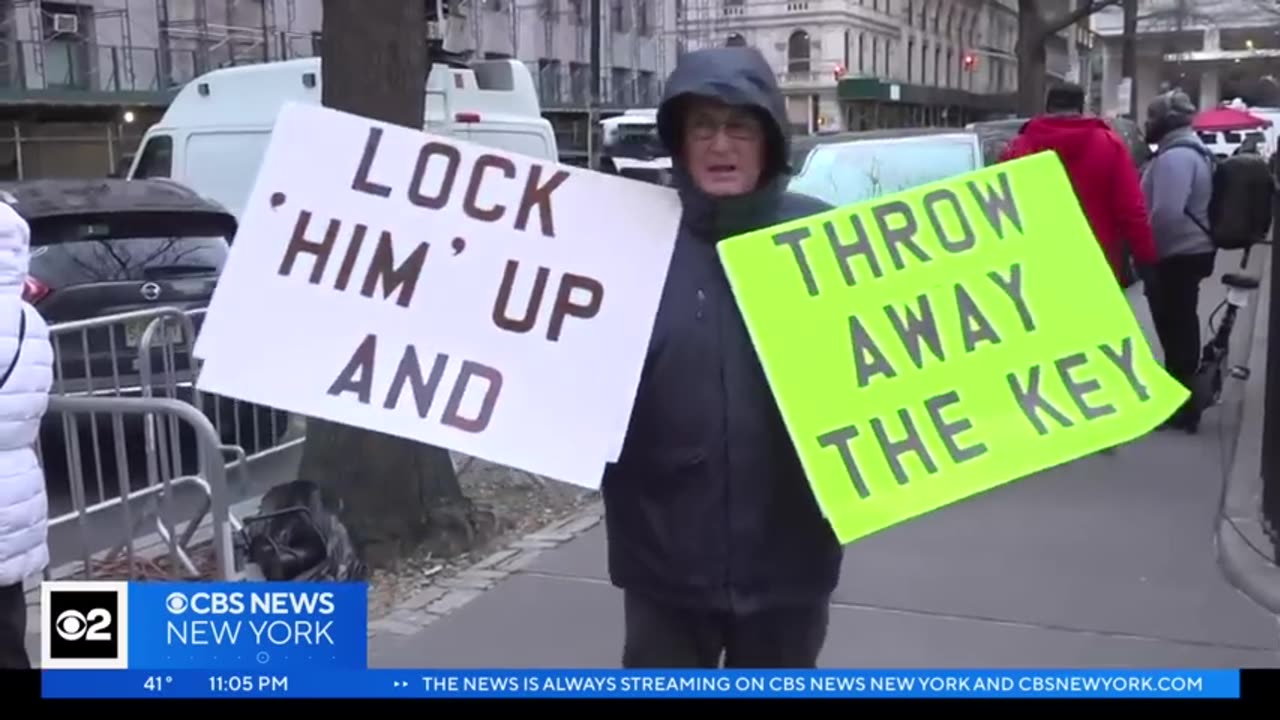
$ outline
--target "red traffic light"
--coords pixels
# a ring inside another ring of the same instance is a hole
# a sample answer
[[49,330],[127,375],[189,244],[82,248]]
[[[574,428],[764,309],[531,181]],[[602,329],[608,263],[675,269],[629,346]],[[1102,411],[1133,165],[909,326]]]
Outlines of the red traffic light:
[[977,58],[975,54],[971,53],[965,53],[962,59],[963,67],[967,70],[971,70],[975,68],[977,63]]
[[846,68],[841,64],[836,64],[833,70],[833,75],[836,80],[842,79],[846,74]]

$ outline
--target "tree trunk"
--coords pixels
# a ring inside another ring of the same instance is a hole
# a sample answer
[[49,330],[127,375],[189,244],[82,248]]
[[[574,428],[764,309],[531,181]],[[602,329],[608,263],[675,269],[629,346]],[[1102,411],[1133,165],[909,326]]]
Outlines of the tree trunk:
[[[467,550],[494,525],[491,516],[476,510],[462,492],[448,451],[388,435],[309,418],[299,477],[322,485],[342,501],[341,515],[361,556],[371,567],[386,567],[409,550],[426,542],[437,555],[453,555]],[[327,107],[413,128],[422,129],[428,64],[424,3],[401,0],[324,0],[321,43],[322,103]]]
[[1124,14],[1122,40],[1122,63],[1121,77],[1129,79],[1129,100],[1127,106],[1120,110],[1134,120],[1138,121],[1138,99],[1136,90],[1138,4],[1137,0],[1124,0],[1123,7]]
[[1022,116],[1033,116],[1043,111],[1047,65],[1046,39],[1048,34],[1036,0],[1019,0],[1019,24],[1017,46],[1018,70],[1017,109]]

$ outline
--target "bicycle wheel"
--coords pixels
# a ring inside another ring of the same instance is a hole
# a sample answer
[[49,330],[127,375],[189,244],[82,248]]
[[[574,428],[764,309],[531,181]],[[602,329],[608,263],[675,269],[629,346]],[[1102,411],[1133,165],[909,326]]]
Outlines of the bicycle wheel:
[[1223,381],[1223,374],[1221,360],[1201,364],[1189,387],[1191,405],[1198,411],[1202,411],[1217,404],[1220,400]]

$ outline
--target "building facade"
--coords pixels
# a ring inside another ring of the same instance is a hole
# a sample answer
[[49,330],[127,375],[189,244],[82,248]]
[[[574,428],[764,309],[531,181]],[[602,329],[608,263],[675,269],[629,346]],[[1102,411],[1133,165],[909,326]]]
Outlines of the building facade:
[[[323,4],[315,0],[0,0],[0,139],[0,178],[106,174],[126,162],[142,131],[161,114],[178,87],[199,74],[222,67],[318,54]],[[585,149],[591,93],[591,24],[589,0],[425,0],[430,15],[444,14],[444,22],[429,22],[423,33],[443,42],[448,50],[485,58],[516,58],[528,64],[563,147]],[[664,77],[673,65],[676,48],[670,31],[676,0],[602,0],[600,40],[602,63],[599,112],[656,104]]]
[[1100,38],[1100,98],[1105,113],[1128,113],[1130,94],[1134,94],[1139,114],[1158,93],[1172,87],[1182,88],[1204,109],[1234,98],[1246,98],[1254,104],[1275,104],[1275,99],[1256,98],[1259,79],[1275,74],[1280,61],[1280,5],[1272,0],[1140,0],[1138,11],[1136,77],[1126,83],[1122,70],[1122,48],[1123,14],[1116,8],[1095,14],[1092,27]]
[[146,127],[157,119],[179,86],[204,71],[231,65],[313,55],[320,28],[320,3],[316,0],[81,0],[77,2],[41,0],[0,0],[0,179],[64,176],[100,176],[119,171],[128,161]]
[[[758,47],[770,60],[786,93],[791,122],[799,132],[910,125],[961,125],[976,118],[1011,112],[1017,81],[1016,48],[1018,29],[1016,0],[685,0],[677,11],[678,42],[683,50],[718,44],[744,44]],[[1092,35],[1080,24],[1059,33],[1048,46],[1050,76],[1088,81],[1088,73],[1081,73],[1080,58],[1087,58]],[[1067,0],[1047,0],[1041,4],[1045,12],[1066,7]]]

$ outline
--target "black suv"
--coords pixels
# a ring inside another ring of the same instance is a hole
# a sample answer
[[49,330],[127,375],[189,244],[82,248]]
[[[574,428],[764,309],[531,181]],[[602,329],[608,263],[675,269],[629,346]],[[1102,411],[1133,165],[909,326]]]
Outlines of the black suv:
[[[50,179],[0,183],[0,200],[12,206],[31,228],[30,267],[23,294],[51,326],[160,307],[190,311],[207,307],[237,227],[236,218],[217,204],[170,180],[158,180]],[[167,322],[151,343],[152,378],[141,377],[138,344],[152,318],[57,334],[54,339],[56,367],[53,394],[141,396],[144,382],[154,395],[191,400],[193,376],[189,342],[177,322]],[[202,409],[220,429],[224,444],[240,444],[249,455],[269,447],[285,432],[286,414],[228,399],[202,398]],[[203,314],[192,317],[197,331]],[[167,372],[164,356],[172,344]]]

